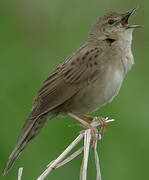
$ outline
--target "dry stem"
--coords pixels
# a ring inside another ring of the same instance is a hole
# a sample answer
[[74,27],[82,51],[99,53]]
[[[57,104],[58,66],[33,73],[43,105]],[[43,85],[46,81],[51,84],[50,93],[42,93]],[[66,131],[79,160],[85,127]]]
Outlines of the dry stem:
[[20,169],[19,167],[18,174],[18,180],[21,180],[22,175],[23,171],[23,167],[21,167]]
[[[80,154],[81,154],[84,149],[84,155],[80,172],[80,180],[86,180],[87,178],[87,170],[88,160],[90,148],[91,138],[91,134],[90,129],[87,130],[85,130],[84,133],[81,134],[70,144],[58,158],[50,163],[51,164],[48,164],[46,169],[37,179],[37,180],[41,180],[45,179],[48,175],[49,174],[55,169],[60,167],[67,163],[76,157]],[[96,180],[101,180],[101,175],[100,168],[99,159],[97,151],[97,141],[96,141],[94,149],[94,153],[96,169],[97,173]],[[63,160],[70,151],[83,139],[84,136],[84,148],[82,147],[67,158],[64,160]],[[90,123],[92,127],[96,128],[97,127],[101,125],[99,119],[95,117],[93,121]],[[114,121],[113,119],[109,120],[106,117],[106,123],[109,123]],[[101,140],[101,134],[98,134],[98,140]]]
[[[86,180],[87,178],[87,170],[89,153],[90,149],[91,139],[91,130],[89,129],[86,130],[82,132],[84,133],[79,134],[77,138],[69,145],[59,157],[48,164],[46,169],[45,170],[37,179],[38,180],[43,180],[55,169],[60,167],[69,162],[73,159],[75,158],[84,151],[84,155],[80,171],[80,180]],[[94,148],[94,154],[96,169],[96,180],[101,180],[101,175],[99,159],[97,151],[97,140],[101,140],[101,130],[97,133],[97,139]],[[84,146],[80,148],[64,160],[64,159],[68,154],[83,138],[84,136]],[[95,117],[93,121],[89,124],[94,128],[101,127],[102,129],[100,121]],[[19,168],[18,175],[18,180],[22,180],[21,179],[23,168]],[[110,120],[107,118],[105,119],[106,123],[109,123],[115,121],[112,119]]]

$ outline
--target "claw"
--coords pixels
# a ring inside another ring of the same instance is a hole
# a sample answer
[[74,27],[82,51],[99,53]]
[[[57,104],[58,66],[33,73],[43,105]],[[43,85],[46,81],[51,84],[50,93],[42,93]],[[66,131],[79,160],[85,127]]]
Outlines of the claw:
[[98,117],[99,122],[100,120],[101,125],[103,128],[103,133],[105,136],[107,124],[104,118],[100,117]]
[[[91,131],[91,138],[92,146],[90,147],[94,148],[95,147],[96,139],[97,141],[96,134],[96,129],[93,127],[88,123],[82,119],[78,117],[74,114],[70,112],[68,112],[68,115],[73,118],[80,122],[84,127],[86,129],[90,129]],[[89,120],[93,120],[94,118],[90,116],[86,115],[84,115],[82,116]]]
[[[105,118],[99,117],[98,118],[99,122],[100,121],[102,127],[103,125],[103,134],[105,134],[106,133],[106,129],[107,125],[105,121]],[[86,119],[90,120],[91,121],[95,118],[93,117],[85,114],[81,115]]]

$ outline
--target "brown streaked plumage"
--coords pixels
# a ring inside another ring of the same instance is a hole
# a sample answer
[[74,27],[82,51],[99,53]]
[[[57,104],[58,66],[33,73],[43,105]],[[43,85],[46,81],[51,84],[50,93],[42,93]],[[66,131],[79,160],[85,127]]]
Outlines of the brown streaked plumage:
[[135,27],[139,27],[136,25],[132,26],[128,25],[128,19],[129,17],[135,9],[133,9],[126,13],[109,12],[97,20],[96,23],[92,25],[87,42],[78,49],[63,61],[50,75],[44,82],[42,86],[38,92],[33,104],[32,110],[27,119],[21,131],[14,149],[10,156],[2,175],[5,175],[12,166],[15,160],[32,139],[38,134],[46,122],[59,114],[69,115],[72,113],[79,116],[83,114],[89,113],[99,108],[113,99],[117,94],[121,86],[123,80],[126,74],[133,64],[133,57],[131,50],[132,33]]

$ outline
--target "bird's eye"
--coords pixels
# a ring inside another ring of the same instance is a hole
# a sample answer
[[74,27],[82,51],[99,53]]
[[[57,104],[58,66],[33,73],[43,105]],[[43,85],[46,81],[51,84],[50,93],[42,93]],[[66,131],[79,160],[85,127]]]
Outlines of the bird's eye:
[[110,25],[114,24],[115,21],[111,19],[109,21],[108,19],[108,24],[110,24]]

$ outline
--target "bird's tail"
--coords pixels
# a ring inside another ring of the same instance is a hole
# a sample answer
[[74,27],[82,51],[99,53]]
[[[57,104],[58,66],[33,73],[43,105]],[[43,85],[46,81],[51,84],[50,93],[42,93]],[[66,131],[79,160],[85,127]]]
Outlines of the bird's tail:
[[10,170],[13,165],[14,162],[18,157],[22,151],[30,142],[40,131],[44,125],[47,121],[49,119],[51,119],[55,117],[57,115],[51,113],[51,115],[48,115],[48,119],[46,115],[33,119],[27,119],[23,127],[19,136],[16,144],[14,149],[10,155],[6,165],[2,173],[4,174],[2,175],[6,175],[6,173]]

